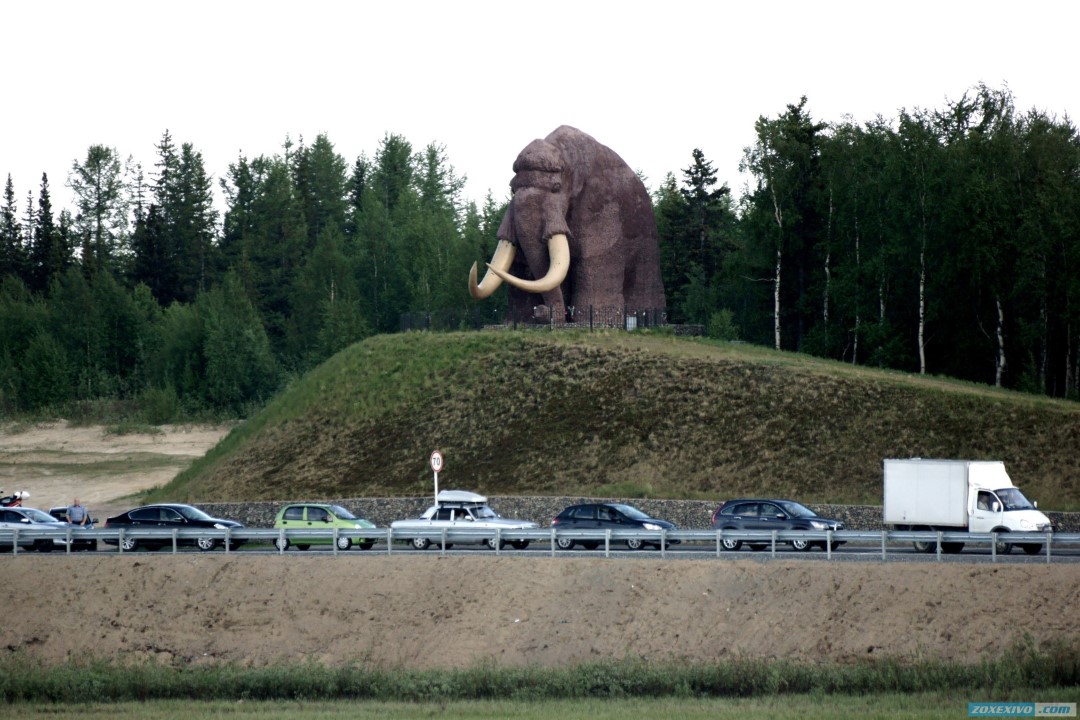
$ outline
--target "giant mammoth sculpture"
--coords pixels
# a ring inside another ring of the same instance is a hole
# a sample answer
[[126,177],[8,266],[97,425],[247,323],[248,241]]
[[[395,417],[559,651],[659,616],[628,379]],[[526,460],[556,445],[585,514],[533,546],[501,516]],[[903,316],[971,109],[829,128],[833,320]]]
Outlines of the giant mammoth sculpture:
[[521,314],[541,305],[569,313],[591,307],[634,311],[662,309],[665,301],[659,265],[658,235],[651,201],[640,178],[615,152],[574,127],[561,126],[542,140],[536,139],[523,149],[513,164],[512,199],[497,233],[498,244],[482,281],[477,283],[477,266],[474,262],[469,277],[470,294],[479,300],[489,296],[504,282],[508,283],[511,310]]

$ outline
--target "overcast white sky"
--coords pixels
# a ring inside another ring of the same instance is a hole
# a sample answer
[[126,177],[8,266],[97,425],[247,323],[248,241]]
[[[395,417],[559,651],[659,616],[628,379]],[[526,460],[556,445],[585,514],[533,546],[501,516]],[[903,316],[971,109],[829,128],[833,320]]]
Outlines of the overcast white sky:
[[1018,109],[1038,108],[1075,121],[1080,112],[1077,47],[1080,7],[1078,0],[1011,2],[957,0],[724,2],[557,0],[549,2],[383,0],[379,2],[195,0],[167,3],[150,0],[26,0],[5,5],[0,21],[0,63],[5,79],[0,116],[0,183],[12,176],[21,217],[29,190],[37,197],[42,172],[48,173],[54,208],[72,206],[67,173],[92,143],[110,146],[152,168],[156,145],[167,128],[176,143],[191,142],[217,181],[237,157],[278,154],[286,135],[310,141],[323,131],[350,165],[362,151],[371,157],[387,132],[403,135],[418,151],[431,142],[442,144],[457,173],[468,177],[465,195],[480,202],[490,188],[499,200],[506,195],[513,160],[524,145],[563,124],[576,125],[616,151],[655,188],[669,171],[679,177],[698,147],[737,195],[744,185],[737,168],[744,148],[754,142],[753,124],[760,115],[775,117],[805,93],[812,118],[828,122],[894,117],[900,108],[941,108],[980,82],[1012,90]]

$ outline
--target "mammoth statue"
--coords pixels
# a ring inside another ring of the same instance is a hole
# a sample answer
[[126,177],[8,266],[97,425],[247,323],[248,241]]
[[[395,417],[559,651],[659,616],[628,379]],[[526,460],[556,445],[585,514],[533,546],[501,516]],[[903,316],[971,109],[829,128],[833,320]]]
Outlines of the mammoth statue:
[[470,294],[479,300],[489,296],[505,281],[509,286],[510,310],[521,315],[540,305],[573,313],[573,309],[598,308],[640,310],[663,309],[665,301],[659,265],[658,235],[650,197],[638,176],[615,152],[574,127],[561,126],[542,140],[536,139],[523,149],[513,164],[512,199],[497,233],[498,244],[482,281],[477,282],[477,266],[474,262],[469,277]]

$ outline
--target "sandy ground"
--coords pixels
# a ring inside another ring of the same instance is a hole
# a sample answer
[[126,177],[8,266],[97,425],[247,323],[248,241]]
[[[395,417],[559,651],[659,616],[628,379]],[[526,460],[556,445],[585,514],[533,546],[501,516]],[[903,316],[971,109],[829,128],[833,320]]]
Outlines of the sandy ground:
[[26,426],[0,426],[0,486],[6,495],[18,490],[30,491],[30,499],[24,504],[45,509],[60,505],[69,505],[76,494],[94,517],[105,518],[108,514],[123,511],[132,505],[123,498],[137,492],[165,484],[194,460],[204,454],[228,433],[228,428],[195,426],[165,426],[159,434],[109,435],[101,426],[73,427],[63,421]]
[[[145,553],[105,556],[24,553],[0,555],[0,601],[6,612],[0,653],[24,653],[52,662],[91,657],[194,663],[219,662],[259,665],[304,659],[335,665],[354,663],[391,667],[469,666],[476,663],[556,665],[605,659],[708,661],[739,657],[850,661],[888,657],[934,657],[970,661],[996,655],[1028,636],[1036,644],[1056,639],[1080,644],[1080,566],[868,563],[784,562],[747,555],[737,560],[595,559],[569,554],[554,558],[387,555],[355,550],[339,556]],[[63,503],[74,493],[102,507],[138,489],[164,483],[175,473],[80,473],[75,464],[102,469],[105,460],[154,454],[173,457],[178,469],[213,445],[225,431],[173,428],[159,436],[106,436],[99,430],[56,426],[0,435],[4,487],[23,484],[47,503]]]

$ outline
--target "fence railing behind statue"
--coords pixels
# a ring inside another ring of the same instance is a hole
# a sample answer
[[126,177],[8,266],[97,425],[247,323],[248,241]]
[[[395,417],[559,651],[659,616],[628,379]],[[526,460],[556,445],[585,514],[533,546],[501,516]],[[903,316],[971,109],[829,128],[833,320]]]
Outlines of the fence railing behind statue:
[[593,329],[614,328],[630,330],[661,327],[668,324],[666,309],[639,309],[589,306],[584,308],[553,306],[539,306],[528,311],[512,312],[506,309],[484,308],[470,308],[403,313],[400,318],[400,331],[419,330],[458,330],[505,327],[516,329],[540,328]]

